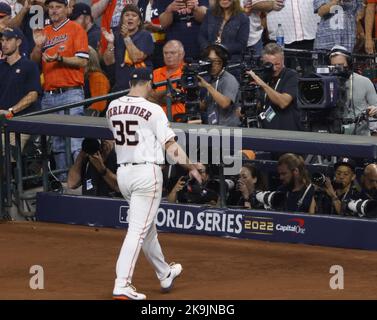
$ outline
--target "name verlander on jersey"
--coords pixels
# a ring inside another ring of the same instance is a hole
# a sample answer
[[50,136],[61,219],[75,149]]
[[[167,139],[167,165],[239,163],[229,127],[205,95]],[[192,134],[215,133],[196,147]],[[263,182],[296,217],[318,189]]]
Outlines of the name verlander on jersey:
[[136,115],[141,117],[147,121],[149,121],[149,119],[152,115],[152,113],[144,108],[138,107],[139,106],[127,105],[120,105],[118,106],[113,106],[109,107],[109,109],[107,113],[108,117],[109,118],[113,116],[127,114],[131,114]]

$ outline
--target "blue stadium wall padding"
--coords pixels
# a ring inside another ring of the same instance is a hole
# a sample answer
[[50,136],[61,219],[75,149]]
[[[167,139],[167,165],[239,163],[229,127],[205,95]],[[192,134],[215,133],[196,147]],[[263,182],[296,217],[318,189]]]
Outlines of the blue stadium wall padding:
[[[283,213],[270,211],[213,208],[194,205],[181,205],[162,202],[158,212],[156,221],[158,230],[165,232],[181,233],[238,238],[262,240],[277,242],[299,243],[316,245],[373,250],[377,250],[377,220],[370,220],[346,217],[327,216]],[[37,221],[94,226],[99,227],[126,228],[128,205],[126,201],[118,199],[77,196],[54,193],[37,193]]]

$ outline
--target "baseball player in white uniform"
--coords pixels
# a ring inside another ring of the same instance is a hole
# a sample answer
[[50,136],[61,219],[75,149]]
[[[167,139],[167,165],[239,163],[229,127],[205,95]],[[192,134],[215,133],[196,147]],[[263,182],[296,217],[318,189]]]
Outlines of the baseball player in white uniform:
[[189,174],[201,183],[201,178],[195,164],[191,163],[186,154],[174,140],[175,135],[161,107],[146,100],[151,88],[152,74],[146,69],[136,69],[131,78],[131,88],[129,94],[111,102],[108,108],[107,115],[108,124],[114,135],[118,166],[117,178],[120,191],[129,204],[128,218],[129,222],[128,231],[124,241],[117,261],[115,286],[113,292],[113,298],[123,300],[141,300],[146,299],[145,295],[137,292],[132,283],[133,272],[141,249],[142,248],[147,259],[154,268],[160,283],[163,292],[169,292],[173,285],[174,279],[180,275],[183,267],[179,264],[166,264],[157,236],[157,230],[154,222],[161,199],[163,178],[160,166],[165,161],[163,150],[164,148],[169,156],[189,170]]

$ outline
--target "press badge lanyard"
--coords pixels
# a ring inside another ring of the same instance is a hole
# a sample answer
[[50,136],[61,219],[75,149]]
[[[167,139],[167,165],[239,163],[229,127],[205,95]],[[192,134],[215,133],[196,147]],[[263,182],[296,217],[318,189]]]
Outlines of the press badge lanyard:
[[[274,88],[275,92],[280,82],[281,78],[279,78],[278,81],[277,81],[275,86]],[[267,100],[267,93],[265,93],[265,97],[264,98],[266,102]]]

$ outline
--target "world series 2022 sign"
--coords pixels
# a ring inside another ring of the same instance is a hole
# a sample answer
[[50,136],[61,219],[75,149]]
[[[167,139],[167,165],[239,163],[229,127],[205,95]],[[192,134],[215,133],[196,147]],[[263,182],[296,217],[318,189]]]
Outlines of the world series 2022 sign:
[[[264,240],[279,242],[302,243],[329,246],[377,250],[377,219],[371,220],[347,217],[324,216],[259,210],[248,210],[229,208],[214,208],[196,205],[171,204],[162,202],[156,217],[157,228],[161,231],[168,232],[219,236],[237,238]],[[85,225],[101,227],[126,228],[127,224],[128,203],[121,199],[101,198],[66,195],[54,193],[38,193],[37,198],[37,208],[36,217],[38,221]]]

